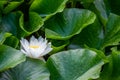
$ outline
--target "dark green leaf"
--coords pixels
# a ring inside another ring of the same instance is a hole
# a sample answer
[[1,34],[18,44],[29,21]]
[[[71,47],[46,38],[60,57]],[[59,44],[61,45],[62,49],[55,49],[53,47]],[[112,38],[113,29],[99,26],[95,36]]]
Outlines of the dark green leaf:
[[0,31],[9,32],[15,35],[17,34],[16,21],[16,15],[13,13],[9,13],[11,14],[4,15],[1,17],[0,18]]
[[45,27],[46,28],[45,31],[46,37],[50,38],[55,39],[63,40],[68,39],[75,35],[80,33],[82,29],[89,25],[90,23],[91,25],[94,21],[96,17],[95,14],[88,10],[81,9],[77,9],[73,8],[71,9],[66,9],[63,13],[57,14],[51,18],[47,21],[46,20]]
[[91,3],[95,0],[77,0],[75,1],[80,1],[86,3]]
[[4,43],[6,45],[10,46],[14,48],[18,48],[17,47],[19,43],[19,39],[18,39],[14,36],[9,36],[11,37],[7,37]]
[[69,0],[34,0],[34,1],[31,6],[30,9],[30,11],[34,11],[38,13],[42,16],[43,16],[43,17],[48,15],[49,16],[51,14],[55,14],[55,13],[63,11],[63,10],[65,6],[65,3]]
[[0,1],[0,6],[1,4],[0,9],[1,9],[3,14],[6,14],[10,12],[16,8],[21,4],[23,3],[23,0],[17,1],[13,1],[3,0],[5,1]]
[[104,25],[105,27],[108,17],[108,13],[107,15],[108,11],[107,13],[107,8],[105,3],[104,0],[95,0],[94,3],[95,7],[97,11],[97,13],[99,17],[101,20],[101,21]]
[[35,32],[41,28],[43,24],[43,20],[42,19],[38,14],[34,12],[30,12],[28,17],[28,21],[25,21],[24,17],[25,18],[23,14],[21,15],[20,19],[19,23],[20,21],[19,25],[20,24],[21,29],[25,31],[26,33],[30,34],[34,32]]
[[0,80],[49,80],[49,75],[50,77],[49,71],[48,71],[44,62],[40,60],[30,59],[28,58],[26,61],[20,64],[14,68],[4,72],[3,74],[2,72],[2,78],[1,76]]
[[106,28],[106,31],[104,41],[102,47],[103,48],[104,48],[111,45],[118,45],[120,41],[120,16],[113,14],[112,13],[109,17]]
[[58,53],[53,55],[48,59],[47,64],[48,67],[50,71],[51,75],[51,80],[82,80],[95,79],[99,77],[99,75],[101,68],[104,63],[104,62],[100,56],[100,55],[93,51],[88,49],[77,49],[75,50],[71,50]]
[[63,40],[54,40],[50,41],[52,42],[52,47],[53,49],[51,53],[55,53],[64,49],[69,43],[69,41],[68,40],[64,41],[65,40],[61,41]]
[[1,12],[0,13],[2,13],[4,7],[5,6],[3,5],[8,3],[5,1],[0,1],[0,10]]
[[3,43],[6,39],[8,37],[12,35],[9,33],[1,32],[0,35],[0,44],[4,44]]
[[120,7],[119,9],[120,4],[120,0],[108,0],[110,6],[111,12],[116,14],[120,15]]
[[104,66],[103,69],[103,73],[102,71],[101,76],[99,80],[120,80],[120,67],[119,69],[120,65],[120,51],[117,51],[114,47],[112,50],[112,53],[109,57],[109,63]]
[[110,10],[106,0],[94,0],[94,2],[92,3],[83,3],[83,6],[88,9],[96,13],[96,14],[99,18],[103,25],[103,26],[107,26],[106,25],[108,19],[108,15],[110,12]]
[[102,41],[103,41],[104,36],[102,27],[97,19],[95,22],[82,30],[81,33],[71,38],[71,45],[69,45],[69,48],[73,48],[84,47],[86,45],[91,48],[95,48],[100,49]]
[[0,31],[9,32],[18,37],[18,38],[23,37],[27,35],[32,34],[34,32],[35,32],[41,28],[43,24],[43,20],[42,19],[38,14],[34,12],[30,12],[29,16],[28,17],[28,21],[24,21],[24,15],[20,12],[14,12],[16,13],[12,13],[2,16],[0,19],[1,23],[0,21]]
[[20,63],[24,61],[25,61],[25,57],[21,51],[15,49],[4,45],[0,45],[0,72],[9,68],[13,68],[14,67]]

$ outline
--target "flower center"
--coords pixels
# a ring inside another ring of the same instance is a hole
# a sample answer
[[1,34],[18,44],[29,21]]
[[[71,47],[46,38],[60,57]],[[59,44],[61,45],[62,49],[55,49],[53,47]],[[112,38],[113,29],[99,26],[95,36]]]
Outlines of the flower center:
[[39,48],[39,46],[31,45],[28,47],[36,49],[37,48]]

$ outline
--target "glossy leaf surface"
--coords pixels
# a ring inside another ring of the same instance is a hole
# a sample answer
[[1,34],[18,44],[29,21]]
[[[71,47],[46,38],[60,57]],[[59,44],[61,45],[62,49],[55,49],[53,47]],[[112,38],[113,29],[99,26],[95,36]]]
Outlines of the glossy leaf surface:
[[104,63],[101,57],[96,52],[86,49],[78,49],[74,50],[64,51],[53,55],[48,59],[47,64],[48,68],[49,68],[51,75],[51,80],[82,80],[95,79],[99,77],[99,75],[101,68]]
[[20,64],[14,68],[4,72],[2,75],[2,78],[1,76],[0,80],[15,80],[13,79],[18,80],[49,80],[49,76],[50,76],[48,69],[46,67],[45,62],[44,62],[41,60],[37,60],[26,58],[28,59],[24,62]]
[[4,45],[0,45],[0,72],[7,69],[15,67],[15,66],[24,61],[25,61],[25,57],[21,51],[15,49]]
[[88,10],[80,9],[67,9],[62,13],[58,14],[47,21],[46,22],[45,26],[46,28],[45,32],[46,36],[47,37],[49,38],[63,40],[68,39],[77,34],[81,32],[81,30],[90,24],[93,23],[96,17],[95,14]]

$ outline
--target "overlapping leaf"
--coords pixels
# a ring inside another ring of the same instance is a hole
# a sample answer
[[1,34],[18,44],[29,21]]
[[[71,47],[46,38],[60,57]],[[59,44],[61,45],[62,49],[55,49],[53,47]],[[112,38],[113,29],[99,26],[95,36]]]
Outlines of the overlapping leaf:
[[51,53],[55,53],[59,51],[64,50],[65,47],[69,44],[69,40],[63,41],[65,40],[53,40],[51,41],[52,43],[52,47],[53,49]]
[[9,32],[15,35],[16,35],[17,31],[16,22],[16,18],[14,13],[11,13],[6,15],[0,16],[0,30],[4,32]]
[[0,9],[4,15],[5,14],[6,14],[10,12],[16,8],[21,4],[23,3],[23,0],[13,0],[11,1],[7,0],[4,0],[0,1]]
[[104,63],[103,59],[100,56],[100,55],[95,52],[91,50],[85,49],[78,49],[74,50],[64,51],[53,55],[48,59],[47,64],[48,67],[50,71],[51,75],[51,80],[82,80],[95,79],[99,77],[99,75],[101,68]]
[[16,67],[15,66],[24,61],[25,61],[25,57],[21,51],[15,49],[4,45],[0,45],[0,72],[10,68]]
[[17,48],[19,43],[19,39],[14,36],[9,36],[9,38],[8,36],[4,42],[4,44],[10,46],[14,48]]
[[45,27],[46,28],[45,33],[47,38],[56,39],[63,40],[68,39],[75,35],[80,33],[82,29],[89,25],[89,24],[93,23],[96,17],[94,13],[88,10],[80,9],[76,9],[72,8],[74,9],[67,9],[62,13],[57,14],[53,17],[47,21],[46,20]]
[[20,37],[28,35],[33,33],[34,32],[35,32],[41,28],[43,24],[43,20],[42,19],[38,14],[34,12],[30,12],[29,17],[28,15],[28,20],[26,21],[24,21],[24,14],[23,14],[20,12],[14,12],[16,13],[12,13],[2,16],[0,19],[1,23],[0,21],[0,27],[1,25],[0,30],[5,32],[9,32],[13,34],[18,37]]
[[36,60],[27,58],[28,59],[24,62],[20,64],[14,68],[4,72],[3,74],[2,72],[2,75],[0,79],[1,80],[15,80],[13,79],[18,80],[49,80],[49,76],[50,76],[49,72],[46,67],[45,62],[44,62],[40,60]]
[[120,78],[120,67],[119,69],[120,65],[120,51],[117,51],[114,47],[112,50],[112,53],[109,57],[109,63],[104,66],[103,71],[101,74],[100,80],[119,80]]
[[35,32],[40,29],[41,26],[42,28],[43,22],[43,21],[41,17],[36,13],[34,12],[30,12],[28,15],[28,19],[26,22],[25,19],[24,14],[21,15],[19,22],[21,29],[25,31],[26,33],[31,34],[31,33]]
[[3,43],[6,39],[8,37],[12,35],[9,33],[1,32],[0,35],[0,44],[4,44]]
[[97,18],[96,21],[92,24],[82,30],[81,33],[71,38],[71,45],[69,45],[69,48],[73,48],[84,47],[86,45],[90,47],[91,48],[95,48],[100,49],[102,42],[104,38],[104,35],[102,27]]
[[31,6],[30,9],[30,11],[33,11],[38,13],[43,17],[49,16],[50,15],[54,15],[55,13],[63,11],[64,8],[66,3],[68,0],[34,0],[34,1]]
[[111,45],[118,45],[120,41],[120,16],[113,14],[112,13],[109,17],[106,27],[106,31],[104,41],[102,47],[103,48],[104,48]]
[[[84,7],[96,13],[96,14],[99,18],[103,25],[106,26],[107,21],[108,19],[108,15],[110,11],[107,0],[94,0],[94,2],[90,3],[84,2],[83,5]],[[86,1],[87,1],[88,0],[86,0]]]

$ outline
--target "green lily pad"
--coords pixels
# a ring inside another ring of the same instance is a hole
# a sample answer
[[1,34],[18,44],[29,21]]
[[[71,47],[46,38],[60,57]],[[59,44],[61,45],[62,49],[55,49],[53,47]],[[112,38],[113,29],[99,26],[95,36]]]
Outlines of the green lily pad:
[[16,67],[6,71],[1,74],[2,75],[0,79],[1,80],[1,79],[4,80],[4,79],[7,80],[49,80],[49,76],[50,76],[48,69],[47,70],[45,62],[41,61],[43,60],[39,60],[35,59],[37,60],[33,59],[27,58],[28,59],[24,62],[16,66]]
[[51,56],[50,57],[47,62],[47,65],[50,71],[51,75],[51,80],[84,80],[95,79],[99,77],[100,72],[101,68],[104,63],[104,62],[102,58],[99,54],[91,50],[87,49],[75,49],[77,50],[72,50],[60,52],[56,54],[54,54]]
[[0,72],[10,68],[12,68],[24,61],[25,61],[25,57],[23,53],[20,51],[15,49],[8,46],[2,45],[0,45]]
[[71,9],[67,9],[62,13],[57,14],[45,22],[45,29],[46,27],[45,32],[47,38],[62,40],[65,40],[70,38],[75,35],[80,33],[82,30],[84,28],[90,24],[92,24],[94,21],[96,17],[94,13],[88,10],[81,9],[77,9],[73,8]]

